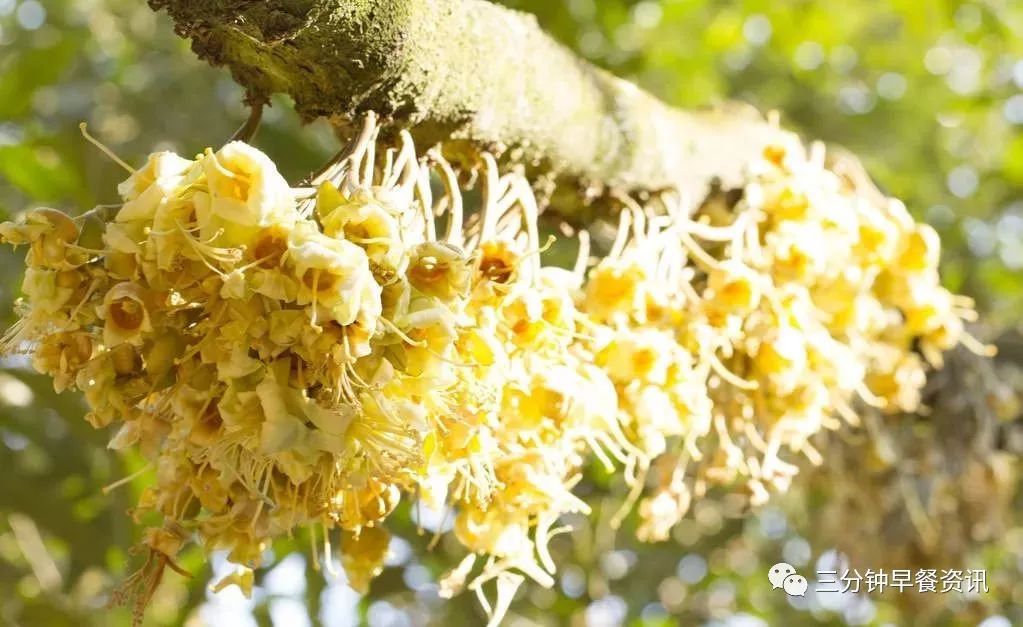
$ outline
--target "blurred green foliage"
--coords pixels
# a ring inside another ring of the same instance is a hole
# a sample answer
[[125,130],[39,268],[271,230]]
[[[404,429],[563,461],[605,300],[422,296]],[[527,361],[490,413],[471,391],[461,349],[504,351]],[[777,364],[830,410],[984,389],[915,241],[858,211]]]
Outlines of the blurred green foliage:
[[[1009,0],[954,2],[947,0],[670,0],[666,2],[610,0],[510,0],[504,4],[536,14],[547,30],[578,53],[681,107],[698,107],[738,99],[781,112],[783,122],[811,138],[846,147],[860,156],[881,187],[939,229],[945,243],[945,277],[950,286],[977,297],[988,330],[1016,324],[1023,297],[1023,4]],[[159,147],[190,153],[223,142],[244,117],[240,91],[225,72],[196,61],[164,17],[131,0],[0,0],[0,218],[41,203],[79,211],[115,199],[115,185],[125,173],[80,137],[80,120],[130,163]],[[594,471],[582,488],[593,492],[596,522],[576,521],[576,531],[552,543],[562,573],[557,590],[525,589],[509,624],[670,625],[914,624],[914,616],[892,600],[858,598],[830,608],[777,595],[762,573],[782,558],[809,572],[828,546],[810,546],[802,536],[814,523],[810,502],[787,502],[754,515],[733,509],[727,498],[705,498],[666,545],[643,547],[608,529],[610,478]],[[141,468],[140,460],[116,458],[103,449],[109,434],[92,431],[82,419],[83,405],[76,395],[58,395],[21,360],[5,359],[0,384],[0,623],[15,625],[125,625],[127,612],[102,610],[105,593],[133,567],[128,550],[137,539],[127,512],[147,475],[106,495],[101,488]],[[195,551],[182,560],[194,579],[169,576],[148,617],[152,625],[213,624],[346,625],[360,619],[374,625],[482,624],[482,615],[470,595],[441,604],[433,581],[451,562],[444,543],[428,553],[408,510],[397,517],[414,549],[399,541],[391,564],[365,598],[305,568],[303,538],[274,547],[282,563],[266,575],[253,603],[225,591],[217,600],[203,590],[211,574]],[[267,113],[258,141],[293,181],[314,170],[339,144],[323,122],[302,128],[287,101],[278,99]],[[1020,594],[994,590],[979,604],[940,596],[939,624],[976,624],[987,613],[1009,616],[989,619],[985,627],[1023,623]],[[0,319],[9,326],[20,279],[21,256],[5,249],[0,256]],[[1017,570],[1023,537],[1016,533],[984,563]]]

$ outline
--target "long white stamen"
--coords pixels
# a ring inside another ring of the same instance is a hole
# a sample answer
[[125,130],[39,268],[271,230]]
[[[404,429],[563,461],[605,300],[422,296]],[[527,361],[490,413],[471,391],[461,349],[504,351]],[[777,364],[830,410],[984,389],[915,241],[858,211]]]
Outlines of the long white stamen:
[[619,224],[615,239],[607,256],[608,259],[613,260],[619,259],[624,251],[627,242],[631,224],[631,212],[622,209],[619,215]]
[[579,247],[573,269],[573,273],[580,279],[584,279],[589,262],[590,257],[590,236],[588,231],[584,229],[579,231],[578,235]]
[[152,463],[147,463],[146,465],[131,474],[103,487],[101,491],[105,496],[115,489],[130,482],[143,474],[152,467]]
[[79,126],[81,132],[85,139],[94,145],[115,162],[131,174],[135,174],[136,170],[124,161],[109,148],[104,144],[94,137],[87,131],[87,122],[81,122]]
[[455,173],[448,162],[437,151],[431,151],[430,155],[433,160],[441,169],[442,179],[447,196],[450,200],[451,204],[449,211],[448,222],[445,237],[445,241],[460,248],[464,242],[462,229],[463,221],[463,207],[462,196]]
[[485,152],[482,156],[485,164],[482,197],[483,195],[482,224],[480,234],[480,242],[492,241],[497,222],[500,216],[496,215],[498,202],[503,192],[499,187],[500,175],[496,161],[493,156]]

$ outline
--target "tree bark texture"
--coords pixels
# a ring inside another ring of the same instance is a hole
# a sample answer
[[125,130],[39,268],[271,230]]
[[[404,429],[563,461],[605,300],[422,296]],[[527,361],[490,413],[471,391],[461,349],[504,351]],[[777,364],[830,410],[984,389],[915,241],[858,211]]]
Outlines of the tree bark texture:
[[445,155],[457,163],[471,162],[478,149],[490,150],[507,163],[522,164],[530,178],[547,184],[547,190],[558,190],[553,207],[566,218],[589,219],[586,200],[607,191],[640,192],[675,187],[699,202],[715,180],[725,188],[738,185],[746,165],[768,142],[794,139],[751,109],[734,106],[706,112],[685,112],[670,107],[630,83],[584,61],[541,31],[534,17],[481,0],[149,0],[152,8],[168,10],[180,35],[190,38],[198,56],[212,63],[229,67],[235,79],[248,90],[250,100],[261,101],[273,92],[290,95],[305,118],[329,117],[341,131],[355,131],[350,122],[362,111],[373,110],[394,128],[408,128],[423,149],[444,140]]

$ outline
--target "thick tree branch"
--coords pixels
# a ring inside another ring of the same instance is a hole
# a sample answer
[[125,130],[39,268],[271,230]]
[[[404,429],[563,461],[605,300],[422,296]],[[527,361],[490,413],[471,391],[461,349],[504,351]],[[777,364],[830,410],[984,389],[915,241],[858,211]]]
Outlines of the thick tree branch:
[[579,187],[596,191],[609,187],[624,191],[656,190],[675,185],[700,200],[714,178],[730,186],[765,143],[783,133],[746,109],[695,113],[674,110],[631,84],[581,60],[541,31],[534,17],[479,0],[149,0],[154,9],[167,9],[182,36],[191,38],[195,53],[214,64],[227,66],[255,100],[279,92],[292,96],[300,113],[308,118],[327,116],[344,129],[357,112],[372,109],[399,125],[411,128],[418,145],[426,147],[444,139],[447,155],[455,160],[471,158],[477,148],[485,148],[524,165],[533,179],[547,178],[565,192],[556,202],[560,212],[581,215]]

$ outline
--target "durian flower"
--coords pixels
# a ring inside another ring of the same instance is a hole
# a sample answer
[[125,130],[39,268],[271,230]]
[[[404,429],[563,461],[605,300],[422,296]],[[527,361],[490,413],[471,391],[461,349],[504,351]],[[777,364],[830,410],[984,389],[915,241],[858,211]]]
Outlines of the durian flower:
[[782,325],[765,333],[769,334],[760,341],[753,358],[758,372],[770,381],[778,394],[786,394],[795,388],[804,379],[807,360],[805,333],[787,325]]
[[46,336],[41,342],[32,357],[33,367],[38,371],[53,376],[55,391],[61,392],[74,385],[76,373],[93,357],[94,343],[92,337],[87,333],[79,331],[63,331]]
[[374,280],[365,250],[350,242],[329,237],[320,233],[312,223],[299,223],[290,234],[287,259],[293,267],[299,287],[297,298],[300,305],[310,304],[313,308],[314,322],[317,308],[322,308],[328,312],[330,318],[342,325],[350,325],[358,320],[368,326],[367,331],[372,331],[382,310],[380,285]]
[[317,194],[316,209],[325,235],[355,243],[363,247],[373,266],[388,274],[385,279],[402,270],[404,248],[399,220],[401,210],[388,206],[374,197],[368,189],[358,189],[351,198],[346,197],[328,181],[321,184]]
[[637,529],[637,538],[646,542],[654,542],[668,540],[671,530],[688,512],[692,499],[692,494],[683,480],[684,472],[676,455],[665,455],[656,462],[656,470],[660,478],[653,494],[640,501],[638,511],[641,523]]
[[212,225],[220,225],[223,230],[222,242],[230,246],[248,242],[254,229],[263,228],[278,224],[289,224],[296,220],[294,195],[274,164],[265,154],[243,142],[234,141],[227,144],[215,153],[208,150],[201,162],[206,178],[210,198],[208,219]]
[[915,224],[913,230],[906,234],[898,261],[899,266],[910,272],[926,271],[937,268],[940,255],[940,239],[936,231],[927,224]]
[[115,216],[115,221],[123,223],[131,223],[141,226],[142,222],[152,220],[158,208],[181,184],[195,162],[183,158],[169,151],[151,153],[143,167],[136,170],[124,181],[118,185],[118,192],[125,202]]
[[26,212],[23,222],[19,223],[6,222],[0,225],[0,239],[14,245],[29,244],[31,249],[26,263],[34,267],[57,269],[65,269],[83,264],[86,257],[81,251],[70,248],[76,243],[79,237],[79,228],[69,216],[56,210],[47,208],[36,208]]
[[22,284],[22,290],[25,295],[39,312],[55,315],[68,305],[75,293],[80,279],[76,273],[72,272],[45,269],[37,267],[27,267]]
[[379,527],[367,527],[355,532],[347,531],[343,532],[341,549],[342,553],[342,563],[348,577],[350,585],[357,591],[364,595],[368,592],[370,581],[382,571],[388,552],[390,534],[385,530]]
[[631,320],[641,323],[645,320],[647,297],[647,274],[641,266],[627,263],[605,262],[592,269],[586,285],[586,297],[584,309],[597,320],[603,322],[611,322]]
[[714,307],[732,314],[745,315],[756,309],[760,301],[762,290],[762,279],[748,266],[737,260],[729,259],[722,262],[710,270],[708,277],[708,286],[703,298]]
[[103,342],[109,349],[125,342],[139,346],[143,341],[144,335],[152,330],[149,309],[146,303],[147,298],[144,290],[138,283],[122,282],[111,287],[105,295],[99,317],[104,320]]
[[861,211],[857,213],[859,218],[858,239],[854,251],[865,263],[873,265],[886,265],[892,262],[899,248],[900,240],[900,232],[898,223],[888,216],[886,212],[871,206],[861,206]]
[[471,272],[469,261],[459,250],[443,242],[423,242],[410,249],[407,276],[410,285],[424,295],[434,297],[446,302],[467,293]]
[[598,362],[612,379],[624,383],[635,381],[662,386],[667,383],[668,370],[673,361],[672,348],[676,345],[671,336],[662,331],[650,330],[639,330],[626,334],[620,334],[616,340],[601,351]]
[[[711,483],[739,489],[754,506],[787,487],[797,469],[791,456],[823,461],[810,440],[820,430],[856,420],[854,401],[906,412],[918,407],[927,363],[935,364],[960,337],[973,305],[939,287],[937,236],[896,201],[879,203],[827,169],[822,158],[795,145],[769,147],[751,167],[739,205],[684,206],[679,194],[666,190],[640,203],[623,196],[620,227],[607,257],[590,270],[588,240],[583,233],[573,270],[544,266],[533,190],[520,174],[501,174],[495,159],[484,154],[478,178],[484,203],[478,215],[464,216],[458,177],[438,153],[418,160],[407,133],[377,161],[370,126],[347,155],[300,189],[290,189],[266,154],[237,141],[192,160],[157,152],[119,188],[125,203],[108,222],[100,208],[76,220],[53,210],[30,211],[22,223],[0,225],[5,241],[30,245],[18,323],[2,338],[5,349],[31,353],[33,366],[52,377],[57,388],[83,391],[93,427],[113,426],[112,449],[136,449],[156,470],[138,503],[137,519],[158,521],[145,538],[150,563],[114,600],[145,600],[186,539],[194,537],[206,550],[225,549],[240,569],[219,584],[247,587],[273,539],[309,527],[331,570],[337,552],[352,584],[364,590],[382,567],[389,541],[387,519],[406,497],[455,511],[455,537],[471,554],[444,582],[445,594],[464,586],[484,596],[492,581],[498,595],[488,614],[496,625],[524,578],[552,587],[556,570],[548,545],[561,515],[590,511],[573,491],[591,458],[623,477],[630,491],[611,523],[618,527],[637,502],[641,540],[663,539]],[[444,198],[434,203],[429,168],[441,176]],[[342,543],[331,547],[331,532],[339,528]]]

